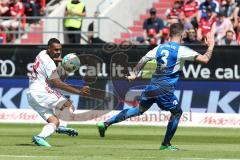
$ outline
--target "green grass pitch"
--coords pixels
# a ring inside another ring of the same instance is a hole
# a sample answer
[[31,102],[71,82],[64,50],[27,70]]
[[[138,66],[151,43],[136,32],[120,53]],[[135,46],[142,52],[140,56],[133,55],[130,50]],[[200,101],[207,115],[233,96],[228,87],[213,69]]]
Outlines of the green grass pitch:
[[135,126],[113,126],[107,130],[106,138],[99,138],[96,126],[80,125],[72,125],[71,127],[76,128],[79,132],[79,137],[70,137],[63,135],[54,134],[52,137],[48,138],[48,142],[54,147],[48,148],[40,147],[36,146],[31,143],[31,137],[41,131],[42,125],[38,124],[0,124],[0,160],[156,160],[221,160],[240,159],[240,129],[202,128],[188,128],[180,127],[177,132],[172,142],[174,145],[178,146],[181,150],[175,152],[171,151],[162,151],[158,150],[165,131],[165,127]]

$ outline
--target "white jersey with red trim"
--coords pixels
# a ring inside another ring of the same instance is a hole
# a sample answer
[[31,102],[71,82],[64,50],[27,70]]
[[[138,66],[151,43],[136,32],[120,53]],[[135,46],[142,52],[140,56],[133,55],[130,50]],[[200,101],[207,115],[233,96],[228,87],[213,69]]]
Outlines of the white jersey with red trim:
[[46,121],[50,117],[48,116],[54,115],[53,108],[61,108],[62,106],[67,100],[60,92],[55,89],[51,88],[50,83],[49,85],[49,80],[57,78],[59,78],[59,76],[57,72],[57,68],[54,62],[47,53],[47,51],[45,50],[39,53],[36,58],[33,67],[32,74],[29,79],[29,90],[27,93],[28,102],[36,112],[37,111]]
[[34,90],[39,92],[42,91],[46,91],[46,87],[50,87],[49,86],[48,82],[50,79],[59,78],[58,74],[57,73],[57,68],[55,63],[54,62],[47,53],[47,52],[48,51],[44,50],[40,52],[35,59],[35,61],[33,67],[31,77],[30,75],[29,88],[30,90]]

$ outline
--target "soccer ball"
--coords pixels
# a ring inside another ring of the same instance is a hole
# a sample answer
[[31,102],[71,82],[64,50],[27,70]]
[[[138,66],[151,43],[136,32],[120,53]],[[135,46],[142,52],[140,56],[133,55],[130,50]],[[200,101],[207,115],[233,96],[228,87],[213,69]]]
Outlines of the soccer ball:
[[65,55],[62,61],[62,66],[67,72],[72,73],[79,69],[80,65],[80,61],[76,54],[72,53],[69,53],[71,54],[67,54],[66,57]]

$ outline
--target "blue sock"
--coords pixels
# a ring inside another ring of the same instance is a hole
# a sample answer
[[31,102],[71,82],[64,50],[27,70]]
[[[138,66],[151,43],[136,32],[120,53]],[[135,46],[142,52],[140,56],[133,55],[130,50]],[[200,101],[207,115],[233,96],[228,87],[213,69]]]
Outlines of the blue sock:
[[167,129],[164,139],[163,144],[166,145],[171,145],[170,142],[174,135],[177,129],[180,118],[182,114],[182,110],[180,109],[178,113],[172,113],[172,114],[168,123]]
[[125,120],[131,117],[137,116],[140,115],[140,111],[139,108],[135,107],[137,108],[130,108],[122,110],[120,113],[112,117],[106,121],[107,125],[112,125],[112,124],[120,122]]

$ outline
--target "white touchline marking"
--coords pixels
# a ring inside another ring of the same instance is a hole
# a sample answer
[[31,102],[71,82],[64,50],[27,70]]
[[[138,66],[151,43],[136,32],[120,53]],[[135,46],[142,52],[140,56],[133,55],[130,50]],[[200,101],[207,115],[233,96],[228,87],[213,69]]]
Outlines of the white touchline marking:
[[[232,158],[228,159],[224,158],[225,159],[217,158],[212,159],[214,158],[166,158],[163,160],[240,160],[240,159],[230,159]],[[45,158],[60,157],[58,156],[39,156],[23,155],[0,155],[0,157],[5,157],[20,158]],[[131,158],[129,157],[122,157],[122,159],[139,159],[140,157]],[[143,157],[146,159],[154,159],[158,157],[156,157]]]
[[58,156],[38,156],[24,155],[0,155],[0,157],[6,157],[19,158],[47,158],[56,157],[60,157]]
[[[240,160],[240,159],[235,159],[233,158],[234,159],[229,158],[231,159],[222,158],[224,159],[220,158],[178,158],[178,160]],[[172,160],[174,160],[173,158]]]

